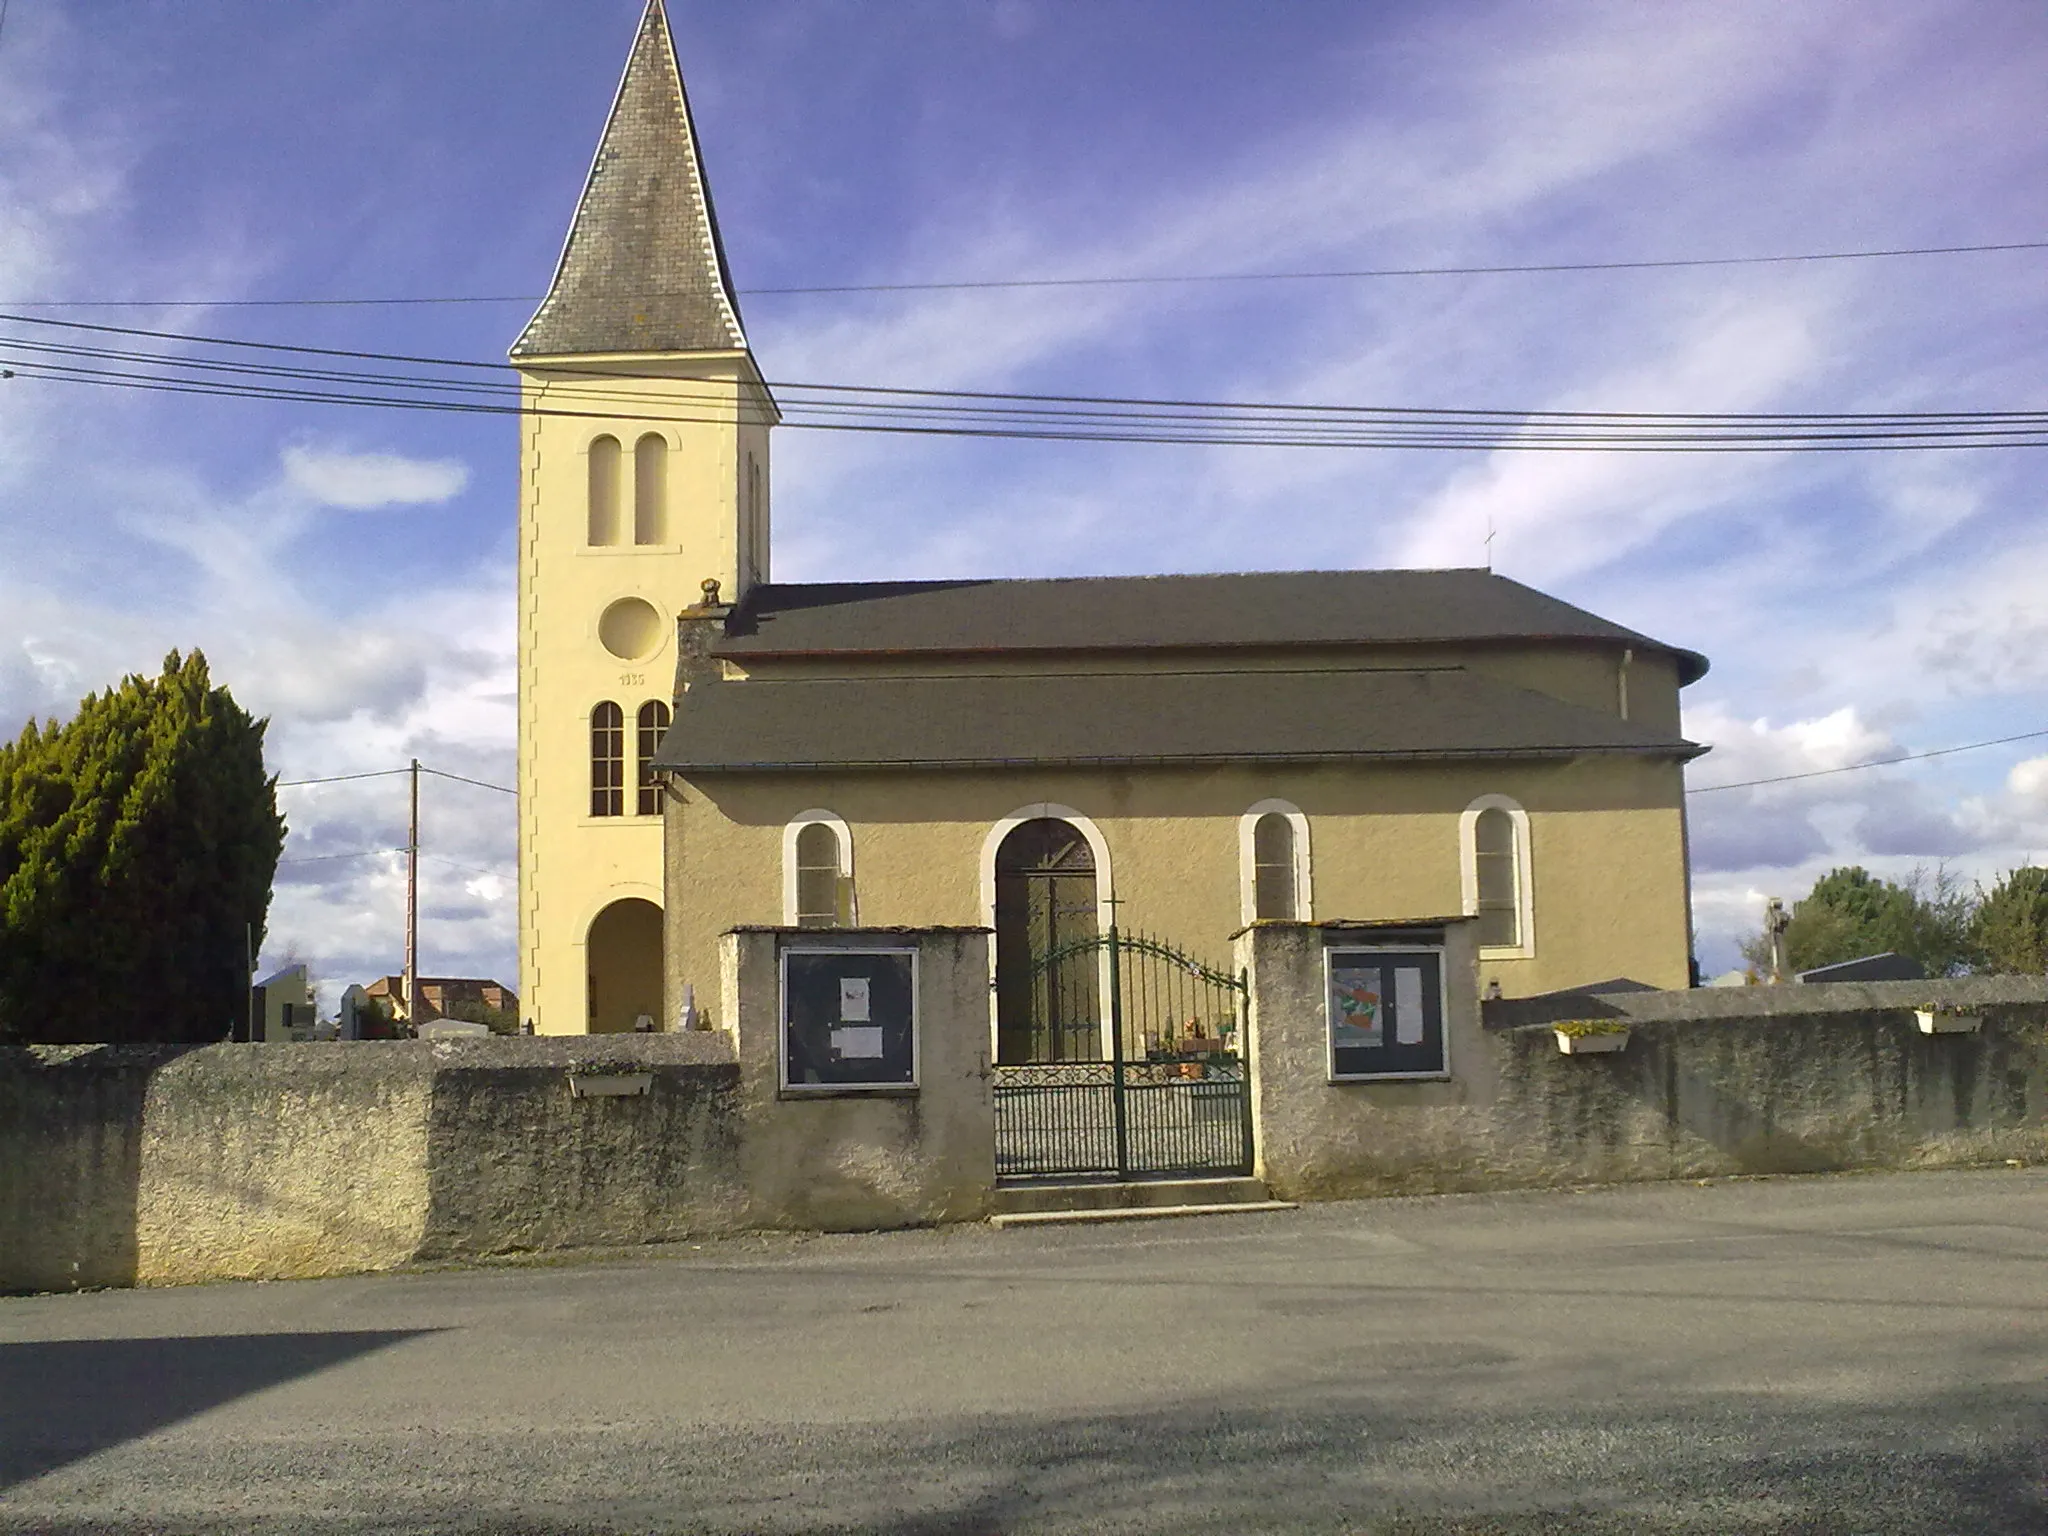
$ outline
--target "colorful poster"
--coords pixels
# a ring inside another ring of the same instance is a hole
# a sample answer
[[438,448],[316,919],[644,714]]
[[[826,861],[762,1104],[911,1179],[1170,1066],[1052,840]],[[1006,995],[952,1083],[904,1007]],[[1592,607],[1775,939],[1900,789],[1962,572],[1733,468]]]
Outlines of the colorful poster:
[[1330,1019],[1333,1046],[1337,1049],[1378,1048],[1384,1044],[1384,1020],[1386,1001],[1382,994],[1382,972],[1377,968],[1332,968],[1331,975]]

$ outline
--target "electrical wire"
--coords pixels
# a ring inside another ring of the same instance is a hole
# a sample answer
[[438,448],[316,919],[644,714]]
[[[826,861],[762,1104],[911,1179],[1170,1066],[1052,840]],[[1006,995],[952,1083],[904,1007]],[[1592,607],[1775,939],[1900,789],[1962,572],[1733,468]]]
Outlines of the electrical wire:
[[2047,737],[2048,728],[1994,739],[1837,767],[1735,782],[1688,788],[1687,794],[1701,794],[1771,785],[1859,771],[1934,758]]
[[405,848],[401,846],[318,856],[298,857],[278,860],[278,867],[364,858],[406,852]]
[[[765,380],[765,387],[777,391],[813,391],[988,402],[1023,402],[1240,411],[1279,411],[1505,419],[1705,421],[1816,422],[1843,419],[1846,413],[1691,413],[1491,408],[1349,406],[1224,400],[982,391]],[[517,374],[527,371],[518,364],[304,345],[0,313],[0,320],[46,327],[251,350]],[[2040,420],[2048,417],[2048,411],[1982,412],[1951,411],[1851,416],[1847,419],[1940,421],[1985,418]],[[618,370],[549,363],[541,365],[547,374],[620,381]],[[675,375],[663,382],[704,383],[725,382],[715,375]],[[608,398],[644,404],[645,395],[620,393]],[[518,387],[509,383],[498,388],[509,391]],[[138,354],[155,360],[161,354]]]
[[410,771],[402,768],[287,781],[279,781],[274,788],[291,788],[363,780],[402,774]]
[[[1965,255],[2048,249],[2048,240],[1740,256],[1538,263],[1373,268],[1279,272],[1118,275],[756,287],[736,290],[741,297],[840,295],[1146,286],[1366,280],[1462,276],[1533,275],[1671,270]],[[538,304],[545,294],[249,299],[8,300],[7,307],[51,309],[122,308],[227,308],[451,306],[485,304]],[[646,294],[651,298],[675,296],[664,290]],[[0,0],[0,22],[4,22],[5,2]]]
[[506,868],[492,869],[469,865],[434,854],[423,852],[418,856],[423,860],[437,863],[485,878],[505,878],[509,872]]
[[[784,424],[808,429],[979,438],[1286,447],[1738,452],[2048,446],[2048,411],[2017,410],[1862,413],[1708,413],[1369,406],[1013,393],[782,382],[776,384]],[[664,381],[686,409],[651,409],[647,394],[581,388],[576,398],[617,411],[541,404],[510,378],[451,377],[437,370],[455,368],[496,376],[515,373],[513,366],[235,339],[1,314],[0,320],[63,332],[147,339],[227,352],[193,357],[120,346],[0,334],[0,361],[28,378],[178,394],[398,409],[651,423],[731,423],[741,408],[720,398],[690,390],[707,379]],[[412,372],[329,366],[326,360],[399,364]],[[615,372],[548,369],[615,382]],[[261,362],[239,354],[253,351],[279,360]]]
[[516,796],[518,791],[511,787],[490,783],[432,768],[422,765],[421,772],[457,782]]

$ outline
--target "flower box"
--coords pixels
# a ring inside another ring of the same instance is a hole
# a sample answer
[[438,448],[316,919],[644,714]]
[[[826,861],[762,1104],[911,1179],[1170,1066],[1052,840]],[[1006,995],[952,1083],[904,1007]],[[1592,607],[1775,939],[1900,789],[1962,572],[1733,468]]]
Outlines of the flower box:
[[579,1072],[572,1069],[568,1078],[571,1095],[578,1098],[640,1096],[651,1092],[652,1073],[647,1072]]
[[1560,1052],[1567,1055],[1610,1053],[1622,1051],[1627,1046],[1630,1032],[1627,1027],[1575,1025],[1559,1025],[1553,1030]]
[[1935,1008],[1915,1009],[1918,1028],[1921,1033],[1929,1035],[1953,1033],[1975,1033],[1980,1030],[1982,1019],[1980,1014]]

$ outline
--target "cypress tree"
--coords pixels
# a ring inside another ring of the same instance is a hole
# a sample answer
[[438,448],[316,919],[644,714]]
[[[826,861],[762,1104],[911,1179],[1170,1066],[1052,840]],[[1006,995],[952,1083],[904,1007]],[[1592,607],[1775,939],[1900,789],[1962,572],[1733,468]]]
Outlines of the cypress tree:
[[130,675],[116,688],[86,697],[69,723],[30,723],[14,743],[0,747],[0,1025],[34,1041],[203,1041],[223,1038],[246,1011],[248,937],[260,948],[284,829],[262,754],[267,721],[253,720],[223,688],[214,688],[202,653],[171,652],[158,679]]

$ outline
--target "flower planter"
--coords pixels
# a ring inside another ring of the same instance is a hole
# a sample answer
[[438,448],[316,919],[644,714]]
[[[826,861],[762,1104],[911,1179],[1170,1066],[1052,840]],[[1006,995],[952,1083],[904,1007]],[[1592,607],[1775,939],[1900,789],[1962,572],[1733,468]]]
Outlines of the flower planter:
[[647,1072],[585,1073],[571,1072],[568,1079],[571,1095],[578,1098],[637,1096],[649,1094],[653,1075]]
[[1620,1052],[1627,1046],[1630,1032],[1626,1029],[1574,1034],[1559,1029],[1554,1031],[1560,1053],[1568,1055],[1595,1054]]
[[1956,1033],[1977,1033],[1981,1026],[1981,1014],[1948,1012],[1937,1009],[1916,1009],[1915,1013],[1919,1032],[1929,1035]]

